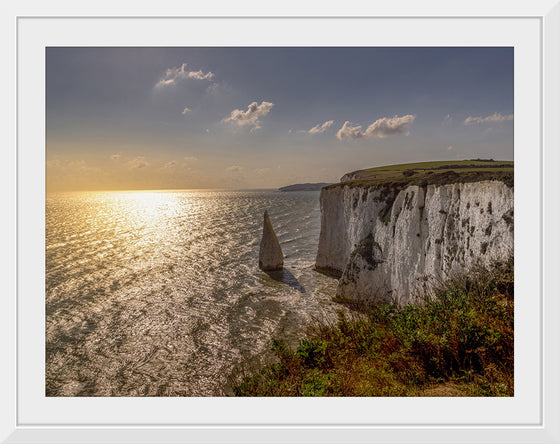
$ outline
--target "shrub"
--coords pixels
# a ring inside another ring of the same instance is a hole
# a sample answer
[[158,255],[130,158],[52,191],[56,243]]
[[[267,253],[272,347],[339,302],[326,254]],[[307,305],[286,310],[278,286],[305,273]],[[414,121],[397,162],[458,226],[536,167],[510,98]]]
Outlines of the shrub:
[[514,288],[513,260],[494,264],[490,269],[477,269],[467,275],[458,276],[422,299],[419,304],[400,307],[393,304],[381,303],[368,308],[366,313],[345,314],[341,311],[336,325],[317,325],[306,339],[302,339],[294,353],[283,341],[273,341],[273,349],[279,361],[254,374],[245,377],[233,388],[237,396],[395,396],[440,395],[487,396],[513,396],[514,308],[513,292]]

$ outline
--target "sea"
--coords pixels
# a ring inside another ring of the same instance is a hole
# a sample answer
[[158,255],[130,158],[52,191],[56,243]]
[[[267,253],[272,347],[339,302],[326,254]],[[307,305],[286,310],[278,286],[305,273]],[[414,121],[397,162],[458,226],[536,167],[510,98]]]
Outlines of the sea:
[[[229,396],[238,379],[272,360],[271,344],[274,339],[283,339],[294,348],[310,326],[336,321],[337,314],[343,307],[332,301],[338,281],[313,270],[320,230],[319,191],[285,192],[266,190],[232,191],[206,190],[179,190],[173,191],[81,192],[46,194],[46,396]],[[283,272],[266,273],[257,268],[264,210],[269,213],[285,257]]]

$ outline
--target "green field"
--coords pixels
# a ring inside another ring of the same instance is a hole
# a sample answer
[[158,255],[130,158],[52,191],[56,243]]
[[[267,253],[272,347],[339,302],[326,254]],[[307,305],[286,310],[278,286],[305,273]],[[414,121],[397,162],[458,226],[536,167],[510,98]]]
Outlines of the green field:
[[[372,186],[388,184],[396,185],[415,185],[442,184],[460,182],[476,182],[484,180],[499,180],[513,187],[513,175],[514,161],[476,160],[462,160],[460,161],[435,161],[392,165],[365,169],[352,172],[353,179],[342,183],[349,186]],[[330,186],[326,188],[341,186],[341,182]]]

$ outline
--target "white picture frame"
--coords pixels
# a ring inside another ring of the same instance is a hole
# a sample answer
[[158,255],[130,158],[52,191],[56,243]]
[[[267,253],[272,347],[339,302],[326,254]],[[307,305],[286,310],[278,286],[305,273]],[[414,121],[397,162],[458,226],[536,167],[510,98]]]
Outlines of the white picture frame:
[[[560,443],[560,344],[558,282],[560,239],[557,228],[559,219],[560,115],[560,4],[559,0],[516,5],[505,2],[478,2],[460,6],[440,1],[417,2],[409,1],[372,5],[281,2],[271,13],[258,1],[215,2],[211,5],[172,3],[154,6],[146,2],[99,2],[84,9],[66,0],[45,6],[37,1],[7,4],[2,13],[3,59],[10,64],[2,71],[5,156],[2,178],[10,216],[3,221],[6,238],[3,267],[7,290],[1,300],[0,336],[4,361],[0,386],[0,443],[132,442],[137,443],[208,442],[252,443],[315,442],[325,443],[392,442],[445,443],[451,442]],[[516,301],[516,396],[508,399],[466,398],[358,399],[247,399],[45,398],[44,393],[44,304],[37,303],[44,295],[44,257],[33,253],[44,249],[44,60],[44,46],[243,46],[251,43],[251,35],[259,36],[253,45],[321,45],[435,46],[514,46],[527,66],[516,64],[515,147],[516,215],[516,294],[531,294],[531,300]],[[518,262],[527,270],[518,282]],[[140,14],[130,14],[138,5],[144,6]],[[528,215],[531,204],[539,209]],[[146,33],[146,26],[153,27],[154,33]]]

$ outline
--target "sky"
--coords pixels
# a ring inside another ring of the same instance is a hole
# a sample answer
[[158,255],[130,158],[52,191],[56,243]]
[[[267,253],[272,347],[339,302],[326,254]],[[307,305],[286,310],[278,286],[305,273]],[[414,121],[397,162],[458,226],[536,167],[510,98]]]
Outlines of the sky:
[[235,189],[274,188],[303,182],[336,182],[347,172],[383,165],[422,161],[485,158],[513,161],[513,48],[443,48],[366,47],[346,48],[262,47],[246,48],[210,47],[138,48],[48,47],[46,53],[46,191],[172,189]]

